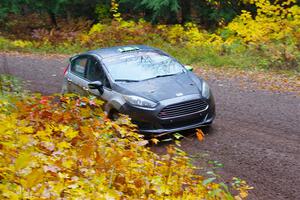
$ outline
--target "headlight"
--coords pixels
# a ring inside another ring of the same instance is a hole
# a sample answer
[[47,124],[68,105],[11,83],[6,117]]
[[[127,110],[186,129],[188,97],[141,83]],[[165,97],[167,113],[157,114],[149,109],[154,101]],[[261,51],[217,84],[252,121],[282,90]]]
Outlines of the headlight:
[[125,95],[123,96],[126,101],[131,104],[136,106],[143,107],[152,108],[156,107],[157,103],[151,101],[141,97],[135,96]]
[[206,98],[209,98],[210,94],[210,89],[207,83],[203,80],[202,83],[202,96]]

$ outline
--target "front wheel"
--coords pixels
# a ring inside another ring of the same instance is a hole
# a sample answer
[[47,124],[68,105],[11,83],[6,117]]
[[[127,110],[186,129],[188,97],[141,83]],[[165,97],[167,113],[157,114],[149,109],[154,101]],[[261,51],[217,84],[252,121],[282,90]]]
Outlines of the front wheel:
[[120,118],[120,113],[118,111],[114,110],[110,112],[109,117],[111,120],[116,121]]

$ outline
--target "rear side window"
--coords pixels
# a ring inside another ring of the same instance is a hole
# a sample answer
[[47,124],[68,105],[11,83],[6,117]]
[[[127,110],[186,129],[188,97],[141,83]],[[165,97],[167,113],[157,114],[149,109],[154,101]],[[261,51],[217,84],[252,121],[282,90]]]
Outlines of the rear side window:
[[78,58],[72,61],[71,70],[73,73],[81,77],[84,77],[86,65],[87,65],[87,60],[89,59],[85,58]]

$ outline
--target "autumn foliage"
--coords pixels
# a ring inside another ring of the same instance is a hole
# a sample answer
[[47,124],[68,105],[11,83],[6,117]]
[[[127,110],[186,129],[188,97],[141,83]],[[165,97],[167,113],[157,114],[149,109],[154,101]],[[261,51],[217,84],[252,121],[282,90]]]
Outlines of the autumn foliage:
[[[90,21],[78,19],[66,22],[65,21],[59,22],[62,28],[58,29],[49,29],[43,27],[35,28],[30,33],[23,35],[29,30],[20,31],[25,23],[33,24],[21,18],[21,21],[16,19],[11,22],[8,29],[19,34],[10,34],[9,39],[0,37],[0,49],[27,50],[31,51],[33,50],[68,53],[81,52],[85,50],[118,45],[137,44],[145,44],[161,48],[187,64],[206,64],[216,66],[229,66],[236,65],[248,68],[260,68],[283,69],[300,71],[300,8],[296,0],[280,1],[258,0],[244,0],[243,2],[256,8],[255,14],[249,10],[244,10],[231,21],[226,24],[221,24],[218,28],[213,31],[209,31],[192,22],[188,22],[184,24],[175,24],[171,25],[159,24],[154,25],[142,19],[134,21],[124,20],[121,14],[118,10],[119,6],[117,1],[112,1],[111,12],[113,19],[104,22],[100,21],[94,24]],[[21,29],[18,24],[22,25]]]
[[[173,146],[168,147],[167,154],[159,156],[145,146],[148,142],[141,137],[136,131],[136,127],[125,116],[115,122],[107,119],[101,107],[102,102],[94,98],[70,96],[65,96],[15,95],[2,95],[0,101],[0,199],[7,199],[234,199],[225,184],[214,182],[215,178],[205,178],[195,173],[195,169],[191,163],[189,157],[182,151]],[[246,197],[248,188],[244,183],[237,188],[238,194],[236,198]]]

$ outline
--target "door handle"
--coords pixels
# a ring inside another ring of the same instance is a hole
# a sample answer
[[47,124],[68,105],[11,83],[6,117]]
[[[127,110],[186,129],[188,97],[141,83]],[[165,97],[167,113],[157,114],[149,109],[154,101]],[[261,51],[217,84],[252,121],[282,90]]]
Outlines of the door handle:
[[87,87],[83,87],[83,90],[88,91],[90,89]]

